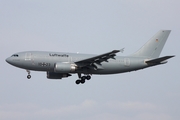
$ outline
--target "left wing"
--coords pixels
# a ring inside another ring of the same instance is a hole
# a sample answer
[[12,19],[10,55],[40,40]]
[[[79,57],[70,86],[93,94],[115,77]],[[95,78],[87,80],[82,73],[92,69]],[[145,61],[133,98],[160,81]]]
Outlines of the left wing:
[[89,58],[78,61],[75,62],[75,64],[79,65],[77,66],[81,68],[84,67],[93,68],[97,69],[101,67],[101,62],[108,62],[108,59],[113,58],[111,59],[116,59],[114,58],[116,55],[116,53],[121,52],[125,51],[124,50],[124,48],[120,50],[114,50],[110,52],[99,55]]

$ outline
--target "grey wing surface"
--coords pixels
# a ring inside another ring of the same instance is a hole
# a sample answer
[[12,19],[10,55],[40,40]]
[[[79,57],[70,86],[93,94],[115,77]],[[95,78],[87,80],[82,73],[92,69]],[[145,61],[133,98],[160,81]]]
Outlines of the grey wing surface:
[[114,57],[117,55],[115,54],[119,52],[122,50],[113,50],[113,51],[99,55],[89,58],[78,61],[75,62],[76,65],[79,65],[77,66],[81,68],[85,67],[97,69],[99,65],[100,67],[101,63],[102,62],[108,62],[108,59],[113,58],[111,59],[116,59]]

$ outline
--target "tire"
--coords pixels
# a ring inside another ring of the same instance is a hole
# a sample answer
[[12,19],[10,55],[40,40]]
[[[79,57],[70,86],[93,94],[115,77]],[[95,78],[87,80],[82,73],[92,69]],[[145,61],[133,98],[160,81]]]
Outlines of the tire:
[[86,78],[86,76],[82,76],[81,79],[82,80],[84,81]]
[[77,85],[81,83],[81,81],[80,80],[76,80],[76,82],[75,82]]
[[31,77],[31,75],[28,75],[27,78],[30,79]]
[[87,75],[89,76],[86,76],[86,79],[89,80],[91,79],[91,76]]
[[85,82],[85,80],[81,80],[81,83],[84,84]]

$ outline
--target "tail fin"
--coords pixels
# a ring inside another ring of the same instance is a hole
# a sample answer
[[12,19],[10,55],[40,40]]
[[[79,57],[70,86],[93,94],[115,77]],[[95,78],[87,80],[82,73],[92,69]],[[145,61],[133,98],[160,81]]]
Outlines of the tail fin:
[[161,30],[153,36],[144,46],[135,53],[134,52],[133,56],[143,56],[153,58],[158,58],[162,50],[169,35],[171,31],[172,30]]

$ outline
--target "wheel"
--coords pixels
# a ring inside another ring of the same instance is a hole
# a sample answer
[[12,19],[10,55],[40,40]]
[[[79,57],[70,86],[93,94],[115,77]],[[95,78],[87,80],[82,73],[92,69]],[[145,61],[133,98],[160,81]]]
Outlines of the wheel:
[[84,81],[86,78],[86,76],[82,76],[81,79],[82,80]]
[[81,81],[80,80],[76,80],[76,83],[77,85],[81,83]]
[[30,79],[31,77],[31,75],[28,75],[27,78]]
[[87,75],[89,76],[86,76],[86,79],[89,80],[91,79],[91,76]]
[[85,82],[85,80],[81,80],[81,83],[84,84]]

